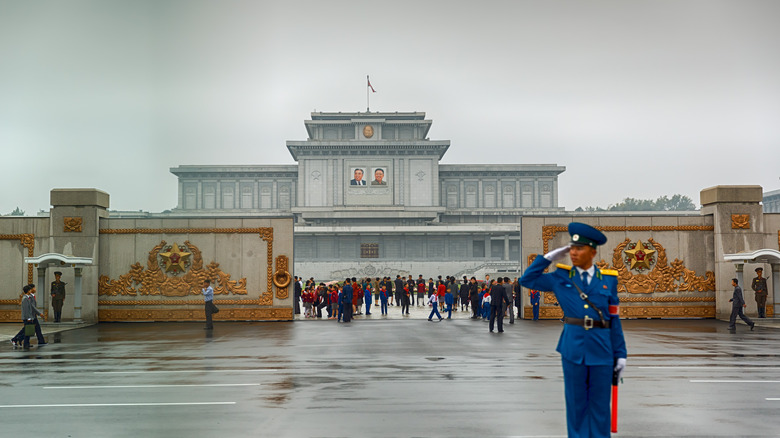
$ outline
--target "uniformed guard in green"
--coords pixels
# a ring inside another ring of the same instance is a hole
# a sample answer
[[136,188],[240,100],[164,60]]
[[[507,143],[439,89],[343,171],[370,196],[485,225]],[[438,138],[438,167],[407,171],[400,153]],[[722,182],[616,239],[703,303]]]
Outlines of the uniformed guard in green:
[[766,303],[768,295],[768,291],[766,279],[762,277],[763,268],[759,267],[754,270],[757,274],[757,277],[754,278],[752,282],[752,288],[755,292],[755,299],[757,304],[758,310],[758,318],[765,318],[766,308]]
[[65,287],[66,283],[62,282],[61,279],[62,273],[58,271],[54,273],[56,279],[51,284],[51,288],[52,306],[54,310],[54,322],[58,323],[61,322],[62,309],[66,295]]

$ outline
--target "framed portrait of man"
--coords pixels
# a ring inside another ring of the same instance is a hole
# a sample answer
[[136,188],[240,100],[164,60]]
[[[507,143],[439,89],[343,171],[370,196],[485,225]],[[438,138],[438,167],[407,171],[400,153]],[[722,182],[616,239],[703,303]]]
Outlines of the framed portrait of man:
[[365,178],[365,173],[364,168],[356,167],[352,169],[352,178],[350,181],[350,186],[366,186],[367,184]]
[[388,185],[385,168],[381,167],[372,168],[373,172],[373,178],[370,184],[372,186],[386,186]]

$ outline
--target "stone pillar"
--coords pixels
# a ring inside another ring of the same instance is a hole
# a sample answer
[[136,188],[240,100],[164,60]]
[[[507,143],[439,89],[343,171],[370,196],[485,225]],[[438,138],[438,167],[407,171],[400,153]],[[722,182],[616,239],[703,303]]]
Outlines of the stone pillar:
[[[732,295],[731,278],[734,278],[734,262],[724,260],[724,255],[755,251],[764,248],[765,238],[763,231],[764,224],[762,208],[760,204],[763,198],[762,186],[716,186],[700,191],[701,215],[711,216],[714,229],[714,267],[716,286],[716,316],[721,319],[727,319],[730,315],[732,305],[728,301]],[[738,278],[743,291],[747,288],[738,273]],[[755,314],[749,305],[750,313]]]
[[504,237],[504,255],[503,260],[505,261],[509,261],[509,236],[507,233]]
[[[53,189],[50,194],[51,203],[50,224],[51,245],[49,252],[63,254],[69,256],[87,257],[92,259],[94,264],[77,270],[76,285],[82,284],[83,276],[83,289],[80,295],[77,291],[74,303],[73,318],[82,318],[87,322],[98,322],[98,282],[101,261],[99,249],[100,218],[108,218],[109,194],[96,189]],[[69,317],[71,309],[66,298],[63,314],[64,319]]]
[[[743,296],[747,302],[745,288],[746,288],[744,280],[743,272],[744,264],[740,263],[736,263],[738,264],[735,264],[735,270],[736,274],[735,277],[737,278],[739,285],[743,290]],[[731,285],[730,281],[728,285]]]
[[48,297],[50,292],[45,287],[45,281],[46,267],[37,267],[37,279],[36,288],[38,293],[38,297],[41,297],[40,305],[39,309],[44,313],[44,316],[48,316]]
[[74,322],[80,323],[83,322],[82,317],[82,268],[74,268],[75,279],[74,290]]
[[780,283],[780,264],[771,264],[771,278],[772,282],[771,289],[772,301],[774,308],[774,313],[775,317],[780,316],[780,291],[778,287]]

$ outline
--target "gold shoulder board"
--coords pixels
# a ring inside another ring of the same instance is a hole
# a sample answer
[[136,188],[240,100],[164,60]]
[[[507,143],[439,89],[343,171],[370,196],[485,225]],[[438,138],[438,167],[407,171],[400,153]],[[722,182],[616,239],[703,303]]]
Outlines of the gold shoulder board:
[[567,270],[571,270],[572,268],[571,266],[559,263],[557,263],[555,268]]
[[617,270],[605,269],[601,269],[603,270],[600,270],[603,275],[618,276],[619,274]]

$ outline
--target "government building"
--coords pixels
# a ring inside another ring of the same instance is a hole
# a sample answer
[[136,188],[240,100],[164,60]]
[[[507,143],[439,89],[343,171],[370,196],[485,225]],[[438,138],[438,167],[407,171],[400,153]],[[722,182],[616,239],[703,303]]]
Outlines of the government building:
[[483,275],[487,273],[513,277],[518,275],[521,263],[521,215],[553,215],[564,210],[558,206],[558,177],[566,168],[555,164],[439,164],[451,145],[449,140],[432,140],[427,137],[432,123],[422,112],[373,112],[335,113],[315,112],[304,122],[307,139],[287,141],[287,148],[297,165],[177,166],[170,171],[178,177],[178,206],[170,213],[183,216],[294,217],[294,270],[297,275],[325,280],[365,276],[423,275],[427,278],[438,275]]

